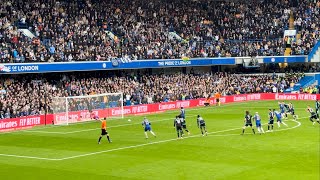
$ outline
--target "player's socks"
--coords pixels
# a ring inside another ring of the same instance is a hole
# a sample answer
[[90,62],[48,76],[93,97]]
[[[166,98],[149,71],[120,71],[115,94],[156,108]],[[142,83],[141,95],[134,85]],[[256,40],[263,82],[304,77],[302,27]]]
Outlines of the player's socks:
[[278,129],[280,126],[280,122],[278,120],[277,125],[278,123]]
[[188,134],[189,135],[190,135],[190,131],[186,129],[186,131]]
[[270,129],[270,125],[268,125],[268,132]]
[[221,104],[219,101],[218,105],[220,106]]
[[260,128],[262,133],[265,133],[262,127]]
[[257,128],[258,132],[261,133],[260,130],[260,128]]
[[152,131],[149,132],[154,136],[156,136],[154,132]]
[[148,136],[146,131],[145,134],[146,139],[148,139]]
[[313,126],[315,124],[314,120],[313,122]]
[[253,134],[255,134],[255,130],[253,129],[252,128]]
[[102,137],[100,135],[98,142],[99,145]]
[[244,134],[245,130],[244,128],[242,131],[242,134]]
[[110,139],[109,135],[107,135],[107,138],[109,143],[112,142]]

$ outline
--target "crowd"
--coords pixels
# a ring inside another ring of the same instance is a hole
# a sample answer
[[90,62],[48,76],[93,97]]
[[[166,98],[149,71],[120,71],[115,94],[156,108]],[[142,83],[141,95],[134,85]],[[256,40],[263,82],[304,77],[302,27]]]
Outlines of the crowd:
[[[7,118],[38,114],[43,114],[47,108],[48,112],[53,112],[52,102],[58,100],[53,100],[53,97],[80,96],[108,93],[124,92],[123,99],[124,105],[142,104],[201,98],[206,98],[214,95],[214,93],[219,92],[223,95],[230,95],[244,93],[253,93],[264,92],[268,93],[284,91],[286,88],[291,87],[300,79],[301,75],[296,74],[284,76],[273,75],[275,74],[257,76],[253,75],[245,75],[226,73],[184,74],[178,73],[171,75],[137,75],[124,74],[116,76],[108,76],[105,72],[93,73],[86,73],[61,74],[26,75],[22,76],[18,75],[0,79],[0,119]],[[70,101],[69,106],[71,110],[79,110],[84,108],[86,102],[83,101],[76,102]]]
[[[82,61],[94,61],[109,60],[114,57],[125,57],[132,60],[139,59],[148,59],[194,57],[260,56],[277,55],[284,55],[285,48],[288,42],[292,47],[292,54],[308,54],[314,44],[319,37],[320,17],[320,0],[300,0],[297,9],[292,9],[292,4],[287,0],[269,0],[251,1],[221,2],[202,0],[164,0],[160,1],[152,0],[135,0],[129,1],[107,0],[103,1],[93,0],[79,0],[75,1],[61,0],[4,0],[0,5],[0,63],[17,62],[59,62]],[[284,42],[283,37],[284,30],[289,28],[289,18],[291,10],[295,11],[295,26],[302,35],[297,41]],[[28,28],[35,36],[32,40],[17,29],[21,27]]]

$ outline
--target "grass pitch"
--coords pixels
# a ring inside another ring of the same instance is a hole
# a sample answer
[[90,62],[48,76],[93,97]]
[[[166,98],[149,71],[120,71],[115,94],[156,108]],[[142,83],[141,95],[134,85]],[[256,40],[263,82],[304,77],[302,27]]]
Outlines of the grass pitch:
[[[118,120],[111,120],[107,122],[111,139],[114,143],[109,144],[105,137],[100,145],[96,144],[100,133],[100,122],[94,122],[64,126],[55,126],[39,127],[28,130],[0,134],[0,169],[1,179],[108,179],[169,179],[188,179],[197,180],[208,179],[216,180],[259,179],[319,180],[320,148],[319,124],[312,125],[308,118],[309,114],[305,110],[307,103],[313,106],[314,102],[302,101],[293,101],[296,111],[299,116],[298,121],[292,121],[292,116],[286,121],[288,127],[282,126],[279,129],[275,123],[274,132],[261,135],[252,135],[252,131],[248,128],[244,136],[240,136],[245,110],[250,110],[251,114],[258,111],[262,117],[263,129],[267,131],[267,116],[269,107],[278,109],[277,101],[256,101],[222,105],[221,107],[202,107],[186,109],[186,121],[191,134],[180,141],[176,139],[176,132],[173,126],[173,120],[179,111],[177,110],[159,114],[147,115],[152,124],[153,131],[158,135],[155,139],[150,133],[148,141],[145,137],[141,123],[143,116],[133,116]],[[206,121],[209,136],[202,137],[196,123],[196,117],[199,113]]]

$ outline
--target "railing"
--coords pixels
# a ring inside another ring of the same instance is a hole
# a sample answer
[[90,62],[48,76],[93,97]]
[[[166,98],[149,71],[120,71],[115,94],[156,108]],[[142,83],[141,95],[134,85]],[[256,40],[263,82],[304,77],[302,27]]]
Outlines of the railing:
[[308,61],[309,63],[317,51],[320,47],[320,40],[318,40],[318,41],[315,45],[310,53],[309,53],[308,57]]

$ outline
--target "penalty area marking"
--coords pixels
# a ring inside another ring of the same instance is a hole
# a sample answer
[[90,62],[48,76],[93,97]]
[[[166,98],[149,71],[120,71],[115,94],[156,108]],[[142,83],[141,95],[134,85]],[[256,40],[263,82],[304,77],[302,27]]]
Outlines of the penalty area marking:
[[[117,148],[101,151],[72,156],[67,157],[63,158],[48,158],[31,156],[27,156],[8,154],[0,154],[0,156],[11,157],[27,159],[47,160],[52,161],[59,161],[73,159],[83,157],[100,154],[104,153],[117,151],[122,150],[136,148],[151,145],[155,144],[159,144],[168,142],[175,141],[178,139],[176,138],[172,138],[174,139],[169,139],[165,140],[152,142],[135,145]],[[208,133],[208,136],[215,137],[235,136],[237,135],[240,136],[240,134],[216,134],[218,133],[227,132],[229,131],[241,129],[242,128],[232,128],[230,129],[222,130]],[[293,129],[298,127],[302,125],[301,124],[299,121],[293,120],[292,121],[297,123],[297,125],[292,127],[287,128],[278,130],[274,130],[274,132],[277,131],[283,131]],[[198,137],[198,138],[203,136],[200,134],[196,134],[198,135],[193,135],[185,137],[183,138],[185,139]],[[302,117],[301,119],[305,118],[306,117]]]
[[[86,132],[96,130],[102,129],[100,128],[90,128],[92,129],[88,129],[73,131],[63,132],[53,131],[49,131],[35,130],[31,130],[19,131],[22,132],[36,133],[53,134],[71,134],[75,133]],[[139,123],[121,124],[122,125],[109,126],[108,128],[122,127],[126,126],[137,125],[141,124],[140,121]],[[248,102],[244,102],[244,103],[231,104],[227,104],[221,107],[233,106],[238,105],[248,104]],[[159,120],[151,121],[153,122],[161,122],[169,120],[171,120],[174,118],[168,118]],[[187,111],[190,111],[203,110],[201,109],[205,107],[200,107],[202,108],[191,109]],[[195,117],[198,115],[191,115],[193,116],[188,116],[191,117]],[[230,109],[231,110],[224,110],[227,111],[234,111]],[[212,106],[210,107],[214,107],[216,106]],[[169,113],[172,114],[172,112]],[[94,121],[89,121],[92,122]]]

